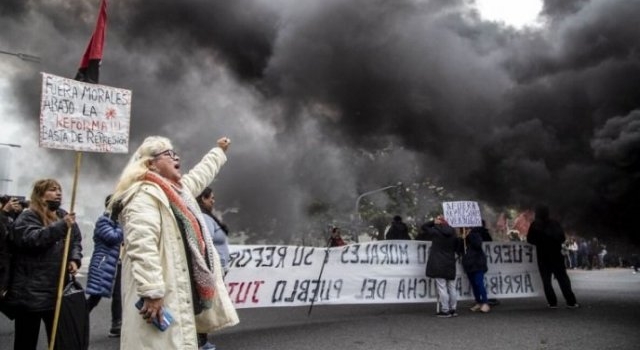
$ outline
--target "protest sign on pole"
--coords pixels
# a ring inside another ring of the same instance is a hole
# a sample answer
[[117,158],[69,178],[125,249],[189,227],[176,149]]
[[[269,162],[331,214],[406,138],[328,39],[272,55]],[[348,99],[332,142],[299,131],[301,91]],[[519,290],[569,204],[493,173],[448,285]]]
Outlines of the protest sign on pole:
[[103,85],[85,83],[45,73],[43,73],[40,121],[40,137],[39,142],[41,147],[89,152],[118,153],[127,153],[129,144],[130,119],[131,99],[132,95],[130,90],[115,88]]
[[[128,153],[130,122],[131,99],[132,95],[130,90],[115,88],[103,85],[82,82],[53,75],[46,73],[42,73],[43,77],[42,84],[39,143],[41,147],[76,151],[76,159],[70,212],[74,212],[75,200],[81,160],[83,152],[120,153]],[[61,266],[51,340],[49,344],[50,350],[55,348],[57,329],[61,305],[62,292],[69,246],[71,228],[69,228],[66,237]]]
[[[70,212],[74,212],[76,192],[82,155],[82,151],[110,153],[128,153],[129,127],[131,96],[131,91],[98,85],[100,65],[102,59],[107,25],[107,0],[101,0],[95,28],[80,63],[76,80],[72,80],[43,73],[39,141],[40,147],[75,150],[76,154],[73,188]],[[48,350],[52,350],[56,348],[58,326],[62,303],[63,286],[72,227],[68,227],[58,282],[58,289]],[[89,341],[88,322],[82,324],[71,319],[73,325],[63,338],[72,334],[83,340],[79,343],[71,341],[80,350],[87,350]],[[85,317],[88,321],[88,312]]]
[[482,226],[482,222],[481,215],[478,203],[474,201],[453,201],[451,202],[443,202],[442,206],[443,208],[443,213],[445,218],[451,227],[477,227]]

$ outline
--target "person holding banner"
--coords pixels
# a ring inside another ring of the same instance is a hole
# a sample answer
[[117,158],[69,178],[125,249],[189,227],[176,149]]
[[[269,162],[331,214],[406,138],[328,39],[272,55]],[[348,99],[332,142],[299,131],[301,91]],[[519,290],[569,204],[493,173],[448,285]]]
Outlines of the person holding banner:
[[343,246],[346,244],[343,239],[341,235],[341,232],[339,227],[334,227],[331,229],[331,233],[328,246],[331,247],[338,247]]
[[161,349],[198,350],[197,333],[208,333],[239,323],[238,317],[222,279],[224,274],[218,254],[208,233],[203,216],[195,198],[214,178],[227,159],[225,153],[231,141],[226,137],[219,139],[217,143],[187,175],[182,175],[180,169],[180,158],[173,148],[171,141],[164,137],[152,136],[146,138],[136,151],[123,171],[112,198],[112,203],[120,203],[123,207],[119,218],[124,230],[124,242],[122,264],[123,319],[120,345],[122,349]]
[[490,308],[486,289],[484,283],[484,274],[488,271],[487,258],[482,248],[483,238],[483,234],[489,234],[484,226],[472,228],[465,238],[465,252],[462,258],[462,266],[469,280],[476,303],[470,310],[474,312],[479,311],[483,313],[489,312]]
[[385,235],[385,240],[411,240],[411,236],[409,234],[409,230],[407,225],[402,221],[402,217],[398,215],[393,217],[393,220],[388,229]]
[[558,221],[550,219],[548,207],[541,205],[536,208],[535,213],[535,219],[530,226],[527,236],[527,242],[536,246],[537,261],[546,299],[550,308],[557,308],[557,298],[552,285],[552,275],[556,278],[566,302],[568,308],[578,308],[579,306],[571,287],[571,283],[565,267],[564,260],[561,252],[563,244],[565,240],[565,233]]
[[423,234],[421,237],[425,240],[432,241],[427,262],[426,271],[426,276],[434,279],[437,288],[437,292],[440,306],[436,316],[443,318],[457,316],[456,308],[457,304],[457,292],[455,287],[456,269],[456,254],[460,248],[460,241],[456,234],[455,230],[448,224],[443,215],[438,215],[435,220],[425,223],[422,227]]
[[68,229],[71,229],[71,239],[68,257],[66,262],[68,274],[75,275],[80,267],[82,256],[81,233],[76,223],[75,213],[68,213],[60,208],[62,197],[62,189],[58,181],[51,179],[43,179],[35,182],[31,196],[29,209],[22,212],[15,220],[12,233],[12,239],[14,250],[13,280],[6,299],[16,311],[14,350],[36,350],[40,329],[40,323],[44,321],[48,338],[51,338],[60,271],[64,250],[64,242]]

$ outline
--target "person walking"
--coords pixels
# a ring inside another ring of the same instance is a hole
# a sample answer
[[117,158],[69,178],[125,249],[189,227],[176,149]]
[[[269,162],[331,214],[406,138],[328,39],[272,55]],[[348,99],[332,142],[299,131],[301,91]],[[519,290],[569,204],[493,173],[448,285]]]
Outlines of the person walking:
[[[68,273],[65,277],[65,285],[70,279],[70,275],[77,274],[82,258],[81,232],[76,223],[75,213],[68,213],[60,207],[62,200],[62,188],[56,179],[42,179],[35,182],[31,193],[29,209],[23,211],[15,220],[11,232],[11,239],[13,246],[13,278],[11,286],[6,295],[6,300],[16,312],[15,323],[14,350],[33,350],[37,348],[41,323],[44,322],[48,340],[51,342],[51,338],[61,265],[65,264]],[[69,229],[71,230],[67,262],[62,261],[65,245],[64,241]]]
[[456,308],[457,304],[457,292],[455,288],[456,268],[456,254],[459,250],[460,245],[460,241],[456,235],[455,230],[450,226],[442,215],[438,215],[435,219],[424,224],[421,228],[423,232],[423,238],[432,242],[429,252],[426,269],[426,276],[433,279],[436,285],[439,302],[439,310],[435,316],[443,318],[457,316]]
[[564,231],[558,221],[550,219],[549,209],[547,206],[541,205],[535,209],[535,219],[530,226],[527,236],[527,242],[536,246],[537,261],[546,299],[550,308],[557,308],[558,301],[552,285],[552,277],[556,278],[568,308],[578,308],[579,306],[571,287],[571,283],[568,275],[566,269],[561,251],[562,245],[566,239]]
[[[122,314],[121,287],[121,264],[120,255],[123,238],[123,231],[117,220],[118,215],[120,210],[118,205],[112,205],[112,213],[106,212],[98,218],[95,225],[93,238],[94,244],[94,250],[90,262],[86,287],[85,292],[90,296],[86,299],[89,312],[95,308],[103,297],[108,298],[112,298],[111,305],[111,327],[108,334],[109,337],[119,337],[121,332]],[[109,206],[111,195],[105,198],[105,209]]]
[[[208,230],[212,238],[214,246],[220,258],[220,263],[226,277],[229,267],[230,255],[228,243],[228,227],[224,224],[213,214],[213,210],[215,202],[215,197],[211,188],[207,187],[196,198],[196,199],[201,210]],[[199,350],[216,350],[215,344],[208,341],[207,333],[198,333],[198,340]]]
[[473,227],[465,238],[465,252],[462,258],[462,266],[469,280],[476,303],[470,310],[474,312],[479,311],[483,313],[488,313],[490,309],[487,293],[484,283],[484,274],[488,271],[487,258],[482,247],[483,239],[483,231],[488,231],[483,227]]
[[[239,320],[224,283],[220,259],[195,198],[213,180],[227,159],[225,153],[231,141],[225,137],[217,140],[217,146],[212,149],[184,177],[180,170],[180,159],[168,137],[151,136],[146,138],[134,153],[121,175],[112,199],[112,203],[120,203],[123,207],[119,218],[124,231],[124,242],[122,262],[122,281],[123,315],[120,345],[122,349],[198,350],[197,333],[207,333],[237,324]],[[151,325],[152,321],[163,324],[165,315],[170,315],[173,321],[163,332]]]

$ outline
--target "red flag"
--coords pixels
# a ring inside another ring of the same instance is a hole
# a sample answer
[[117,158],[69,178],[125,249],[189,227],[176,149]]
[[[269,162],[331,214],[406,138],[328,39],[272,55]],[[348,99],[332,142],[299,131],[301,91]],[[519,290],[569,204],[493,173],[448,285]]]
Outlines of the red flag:
[[107,16],[107,5],[106,0],[101,0],[100,8],[95,29],[80,63],[80,67],[76,76],[75,79],[80,81],[92,83],[98,83],[99,79],[99,68],[102,57],[105,37]]

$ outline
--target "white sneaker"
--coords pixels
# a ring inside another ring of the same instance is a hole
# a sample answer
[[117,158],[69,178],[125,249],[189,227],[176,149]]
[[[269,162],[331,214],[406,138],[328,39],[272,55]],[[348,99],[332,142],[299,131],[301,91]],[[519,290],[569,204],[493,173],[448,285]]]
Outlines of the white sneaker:
[[215,350],[216,348],[214,344],[207,341],[203,346],[199,347],[199,350]]

